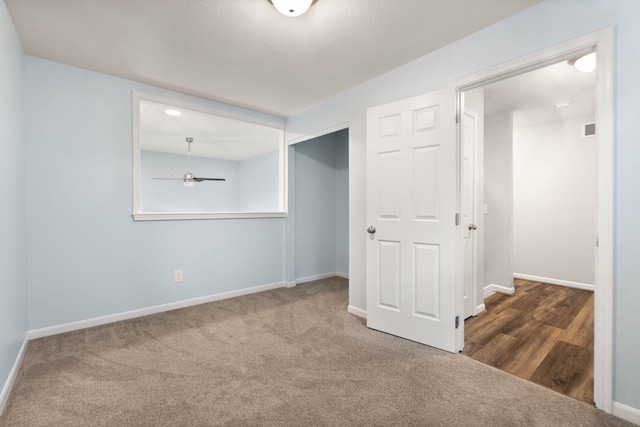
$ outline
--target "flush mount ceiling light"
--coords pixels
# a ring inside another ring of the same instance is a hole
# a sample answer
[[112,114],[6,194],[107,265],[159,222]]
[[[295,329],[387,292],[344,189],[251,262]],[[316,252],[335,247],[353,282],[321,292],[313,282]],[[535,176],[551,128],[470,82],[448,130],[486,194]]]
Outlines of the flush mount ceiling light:
[[165,109],[165,114],[172,116],[180,116],[182,113],[180,111],[172,109],[167,109],[166,111]]
[[569,64],[574,66],[578,70],[582,72],[593,72],[596,68],[596,52],[591,53],[587,54],[580,57],[569,60]]
[[299,16],[305,13],[317,0],[267,0],[282,14],[290,17],[294,17]]

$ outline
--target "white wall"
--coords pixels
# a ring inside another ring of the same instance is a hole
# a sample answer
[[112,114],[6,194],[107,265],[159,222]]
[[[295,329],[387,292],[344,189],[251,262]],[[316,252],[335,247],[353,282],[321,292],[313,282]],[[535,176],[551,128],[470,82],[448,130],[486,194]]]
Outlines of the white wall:
[[634,325],[640,323],[640,313],[636,308],[640,295],[640,286],[636,286],[640,273],[640,265],[637,261],[637,243],[640,239],[636,213],[640,210],[640,147],[637,143],[637,100],[640,96],[640,25],[640,3],[636,0],[548,0],[514,16],[329,99],[288,119],[286,134],[288,142],[349,122],[350,194],[350,305],[366,310],[366,217],[365,182],[366,108],[445,88],[449,82],[610,25],[616,25],[614,93],[615,105],[616,160],[615,193],[615,262],[614,400],[634,408],[640,408],[640,370],[636,361],[640,358],[640,340]]
[[484,217],[484,287],[492,290],[492,285],[507,289],[513,289],[513,164],[512,147],[513,123],[512,112],[508,111],[485,115],[484,160],[484,203],[487,207],[487,213]]
[[24,53],[5,5],[2,1],[0,7],[0,196],[3,205],[0,212],[0,300],[0,413],[8,393],[8,379],[26,335],[28,327],[27,318],[27,277],[26,254],[26,171],[24,141]]
[[582,124],[594,122],[593,115],[531,126],[515,128],[513,133],[514,225],[514,273],[579,283],[592,286],[594,281],[595,238],[597,203],[597,141],[595,137],[581,138]]

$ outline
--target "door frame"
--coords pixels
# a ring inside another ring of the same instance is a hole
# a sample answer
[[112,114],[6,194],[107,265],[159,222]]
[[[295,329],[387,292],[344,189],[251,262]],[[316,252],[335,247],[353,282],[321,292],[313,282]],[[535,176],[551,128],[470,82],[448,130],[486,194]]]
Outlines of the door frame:
[[[598,127],[597,146],[598,166],[597,247],[595,259],[594,324],[594,399],[596,407],[611,414],[613,403],[612,391],[613,381],[613,247],[614,139],[613,116],[614,30],[611,26],[602,29],[451,82],[448,87],[456,92],[456,117],[461,117],[462,107],[462,92],[466,91],[563,61],[594,50],[597,54],[596,95],[596,122]],[[458,204],[461,196],[461,120],[458,120],[456,136],[458,155]],[[458,293],[462,296],[462,251],[458,249]],[[458,345],[461,350],[464,345],[464,326],[458,329]],[[458,312],[462,313],[463,298],[459,298]]]

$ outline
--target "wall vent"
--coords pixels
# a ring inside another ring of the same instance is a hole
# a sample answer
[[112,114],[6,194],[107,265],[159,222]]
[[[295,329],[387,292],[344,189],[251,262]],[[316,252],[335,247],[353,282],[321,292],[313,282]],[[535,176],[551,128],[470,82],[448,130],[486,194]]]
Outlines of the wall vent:
[[596,134],[596,123],[586,123],[588,124],[583,124],[582,129],[582,137],[586,137],[595,136]]

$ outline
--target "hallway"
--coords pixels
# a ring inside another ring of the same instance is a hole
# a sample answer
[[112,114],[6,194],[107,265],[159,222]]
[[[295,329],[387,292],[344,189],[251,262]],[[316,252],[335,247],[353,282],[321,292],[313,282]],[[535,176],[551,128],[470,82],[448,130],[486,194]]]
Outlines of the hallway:
[[462,353],[484,363],[593,405],[593,306],[594,296],[592,292],[565,287],[516,279],[515,284],[516,292],[512,295],[496,293],[485,300],[486,311],[465,321],[465,347]]

